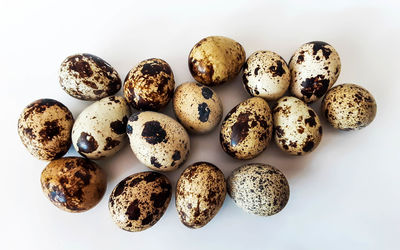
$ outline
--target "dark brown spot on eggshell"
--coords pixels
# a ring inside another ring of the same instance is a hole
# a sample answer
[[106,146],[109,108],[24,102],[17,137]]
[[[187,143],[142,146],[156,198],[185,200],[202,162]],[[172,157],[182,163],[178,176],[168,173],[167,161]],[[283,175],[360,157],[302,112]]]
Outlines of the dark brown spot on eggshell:
[[154,145],[155,144],[163,142],[167,142],[167,138],[166,137],[167,135],[165,130],[161,127],[160,122],[156,121],[149,121],[144,124],[144,127],[141,135],[147,142]]
[[82,132],[77,142],[78,152],[83,153],[89,153],[93,152],[98,148],[98,144],[94,137],[89,134]]

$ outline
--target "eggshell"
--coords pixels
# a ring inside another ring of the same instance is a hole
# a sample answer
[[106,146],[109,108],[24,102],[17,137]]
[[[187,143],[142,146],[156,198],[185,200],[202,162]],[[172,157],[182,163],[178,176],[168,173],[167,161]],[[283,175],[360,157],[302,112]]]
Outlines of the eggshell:
[[213,164],[206,162],[198,162],[191,165],[183,171],[177,183],[176,190],[176,208],[182,223],[189,228],[200,228],[206,225],[217,213],[223,204],[226,194],[226,183],[223,173]]

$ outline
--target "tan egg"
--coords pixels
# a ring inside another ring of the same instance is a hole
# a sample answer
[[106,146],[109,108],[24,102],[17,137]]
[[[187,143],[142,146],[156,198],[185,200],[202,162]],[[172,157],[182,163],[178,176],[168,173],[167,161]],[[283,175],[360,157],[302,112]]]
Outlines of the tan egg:
[[269,51],[258,51],[249,56],[243,67],[243,72],[242,79],[245,87],[249,94],[253,96],[258,96],[270,101],[276,100],[284,95],[288,88],[290,83],[290,72],[284,59],[276,53]]
[[243,47],[235,41],[229,38],[221,36],[209,36],[199,41],[192,49],[189,54],[188,62],[190,71],[195,80],[209,86],[219,85],[232,79],[240,72],[241,68],[245,61],[246,57]]
[[150,111],[134,113],[128,120],[127,132],[130,142],[131,149],[139,161],[149,168],[160,171],[171,171],[180,167],[188,157],[190,148],[190,139],[188,134],[182,125],[172,118],[164,114]]
[[283,97],[277,102],[277,106],[274,108],[273,113],[275,136],[274,135],[275,143],[285,152],[294,155],[303,155],[312,151],[319,145],[322,137],[322,127],[318,116],[313,109],[309,107],[302,101],[294,97]]
[[233,157],[242,160],[255,158],[258,155],[268,146],[272,137],[272,130],[273,126],[272,115],[268,103],[262,98],[258,97],[254,97],[246,100],[234,107],[226,116],[221,127],[220,138],[220,142],[224,151]]
[[134,174],[124,179],[115,187],[110,196],[109,201],[109,211],[114,223],[118,225],[121,229],[132,232],[142,231],[149,228],[158,222],[165,212],[170,202],[172,191],[171,185],[167,177],[159,173],[148,171]]
[[39,159],[44,160],[51,160],[62,157],[69,149],[71,145],[71,131],[74,121],[73,116],[66,106],[56,100],[50,99],[40,99],[27,106],[22,112],[18,121],[18,133],[22,142],[31,155]]
[[175,86],[174,75],[168,63],[163,60],[155,58],[151,58],[143,61],[129,71],[128,75],[126,77],[124,87],[124,95],[126,99],[135,109],[157,111],[166,106],[173,96]]
[[176,208],[182,223],[189,228],[200,228],[204,226],[213,219],[223,204],[226,194],[226,183],[223,173],[213,164],[206,162],[198,162],[191,165],[183,171],[177,183],[176,190]]
[[220,99],[216,93],[209,87],[196,83],[184,83],[176,88],[173,100],[173,107],[175,115],[180,122],[189,132],[203,134],[210,131],[218,125],[222,118],[222,104]]
[[86,157],[92,159],[99,159],[99,158],[111,156],[118,152],[126,143],[126,126],[128,118],[130,115],[130,106],[122,96],[110,96],[93,103],[81,112],[74,124],[72,132],[72,139],[73,145],[77,152]]
[[281,171],[267,164],[255,163],[251,163],[242,166],[234,170],[228,178],[227,183],[228,193],[238,207],[239,207],[248,213],[263,216],[271,216],[281,211],[286,205],[289,199],[290,191],[288,181]]
[[49,163],[43,171],[41,175],[41,185],[44,193],[55,206],[68,212],[82,212],[90,209],[93,207],[100,201],[104,194],[107,186],[106,180],[106,176],[102,170],[97,164],[87,159],[79,157],[66,157],[60,159],[54,160]]
[[296,50],[289,63],[289,67],[291,72],[291,81],[290,90],[293,95],[307,103],[310,103],[315,101],[322,97],[333,85],[339,77],[341,66],[340,58],[336,50],[330,45],[324,42],[319,41],[315,41],[304,44]]
[[374,120],[377,110],[377,104],[372,94],[360,86],[353,84],[342,84],[330,89],[324,98],[321,107],[322,112],[329,123],[329,124],[335,128],[343,130],[351,130],[360,129],[370,124]]
[[61,64],[59,75],[59,80],[62,88],[71,96],[82,100],[92,100],[90,101],[98,100],[107,96],[116,94],[121,89],[121,80],[116,70],[112,66],[102,59],[93,55],[83,53],[85,54],[78,54],[67,57]]

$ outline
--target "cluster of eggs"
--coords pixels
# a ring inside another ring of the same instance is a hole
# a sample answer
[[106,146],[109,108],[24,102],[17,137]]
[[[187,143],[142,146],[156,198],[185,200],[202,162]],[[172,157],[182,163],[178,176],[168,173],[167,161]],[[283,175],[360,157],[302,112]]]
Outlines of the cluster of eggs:
[[[173,187],[167,177],[160,172],[173,171],[183,165],[189,156],[190,146],[190,134],[201,134],[208,133],[221,123],[223,111],[222,102],[211,86],[220,85],[231,80],[241,72],[244,87],[252,97],[236,105],[225,117],[220,128],[220,143],[225,152],[236,159],[245,160],[253,159],[267,148],[272,138],[281,150],[292,155],[302,155],[312,152],[320,143],[322,136],[321,122],[316,112],[307,105],[323,97],[321,110],[330,125],[341,130],[359,129],[371,123],[376,113],[376,103],[372,95],[365,89],[355,84],[344,84],[331,88],[338,78],[341,67],[339,55],[331,45],[317,41],[304,44],[294,53],[288,65],[282,57],[272,51],[257,51],[246,58],[244,48],[234,40],[219,36],[211,36],[201,40],[190,51],[188,62],[190,72],[197,82],[183,83],[175,89],[174,75],[168,63],[160,59],[154,58],[142,61],[127,74],[123,87],[124,96],[115,96],[122,86],[122,82],[114,68],[100,58],[89,54],[80,54],[67,57],[61,65],[59,77],[61,86],[68,94],[78,99],[96,101],[81,112],[75,121],[69,109],[57,100],[41,99],[27,106],[23,111],[18,122],[18,132],[21,140],[30,153],[38,159],[51,161],[42,172],[41,183],[43,191],[54,205],[66,211],[77,212],[86,211],[94,206],[102,199],[107,185],[105,172],[93,160],[114,155],[124,146],[128,137],[132,151],[140,162],[154,171],[137,173],[123,179],[113,190],[109,198],[109,211],[114,222],[121,228],[128,231],[141,231],[153,226],[162,216],[170,203]],[[264,216],[276,214],[284,208],[289,198],[289,185],[285,176],[276,167],[260,163],[249,163],[235,169],[227,179],[218,167],[208,162],[197,162],[187,167],[177,181],[175,192],[175,203],[181,222],[191,228],[199,228],[207,224],[219,211],[227,193],[238,206],[249,213]],[[176,120],[159,112],[172,100]],[[72,145],[82,157],[62,157]],[[270,109],[271,101],[276,101],[274,108]],[[131,108],[137,111],[132,114]]]

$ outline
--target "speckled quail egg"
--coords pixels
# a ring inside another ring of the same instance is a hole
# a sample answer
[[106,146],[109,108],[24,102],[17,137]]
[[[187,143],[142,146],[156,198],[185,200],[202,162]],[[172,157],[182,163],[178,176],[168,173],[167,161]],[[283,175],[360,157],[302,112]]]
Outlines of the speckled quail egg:
[[96,159],[113,155],[121,149],[125,145],[126,137],[126,126],[128,118],[130,115],[130,109],[129,105],[123,97],[119,96],[111,96],[102,99],[94,103],[83,110],[76,120],[72,132],[72,142],[77,152],[86,157],[92,159]]
[[135,109],[157,111],[166,106],[173,96],[175,86],[174,75],[168,63],[163,60],[155,58],[151,58],[141,62],[131,70],[126,77],[124,87],[124,95],[127,100]]
[[189,132],[201,134],[209,132],[218,125],[222,118],[222,114],[223,110],[221,101],[217,94],[209,87],[196,83],[189,82],[191,83],[184,83],[177,87],[173,99],[173,107],[175,115],[180,122]]
[[291,72],[291,82],[290,89],[292,94],[307,103],[314,102],[323,96],[332,86],[335,83],[339,76],[341,68],[340,58],[336,50],[330,45],[324,42],[319,41],[315,41],[304,44],[296,50],[289,63],[289,68]]
[[220,142],[224,151],[236,159],[246,160],[244,159],[252,159],[261,153],[269,145],[272,135],[273,124],[271,111],[267,102],[262,98],[258,97],[254,97],[246,100],[234,107],[226,116],[222,124],[220,134]]
[[206,225],[217,213],[223,204],[226,194],[226,183],[223,173],[213,164],[206,162],[198,162],[191,165],[183,171],[177,183],[176,190],[176,208],[182,223],[189,228],[200,228]]
[[258,96],[270,101],[276,100],[284,95],[290,84],[290,72],[284,59],[276,53],[269,51],[257,51],[248,58],[243,67],[243,72],[242,79],[245,87],[249,94],[253,96]]
[[127,132],[130,142],[131,149],[139,161],[149,168],[160,171],[171,171],[176,169],[184,163],[188,156],[190,148],[190,140],[188,134],[182,125],[172,118],[164,114],[150,111],[134,113],[128,120]]
[[190,71],[195,80],[209,86],[219,85],[232,79],[240,72],[241,68],[245,61],[246,57],[243,47],[235,41],[229,38],[221,36],[209,36],[199,41],[190,51],[188,61]]
[[234,170],[228,178],[227,183],[228,193],[238,207],[239,207],[248,213],[263,216],[271,216],[281,211],[286,205],[289,199],[290,190],[288,182],[285,176],[277,169],[267,164],[255,163],[244,165]]
[[160,173],[148,171],[134,174],[124,179],[115,187],[110,196],[109,201],[109,211],[114,222],[123,230],[134,232],[142,231],[149,228],[158,222],[165,212],[170,202],[172,191],[171,185],[167,177]]
[[87,159],[79,157],[64,157],[66,158],[57,159],[50,162],[43,171],[41,175],[41,185],[44,193],[55,206],[68,212],[82,212],[88,210],[96,205],[100,201],[104,194],[107,186],[106,180],[106,176],[102,170],[97,164]]
[[71,145],[71,131],[74,121],[73,117],[68,108],[58,101],[51,99],[40,99],[27,106],[22,112],[18,121],[18,134],[23,144],[29,152],[31,154],[35,157],[42,160],[51,160],[62,157],[69,149]]
[[59,75],[59,80],[62,88],[71,96],[82,100],[98,100],[107,96],[114,95],[120,90],[122,83],[117,71],[109,64],[99,57],[89,54],[78,54],[67,57],[61,64]]
[[275,136],[274,135],[275,143],[285,152],[294,155],[303,155],[312,151],[319,145],[322,137],[322,128],[319,117],[312,108],[308,107],[306,103],[295,97],[283,97],[277,102],[277,106],[274,108],[273,113]]
[[377,109],[376,101],[370,92],[360,86],[353,84],[342,84],[330,89],[324,98],[321,107],[322,111],[330,125],[337,129],[348,130],[360,129],[370,124],[374,120]]

